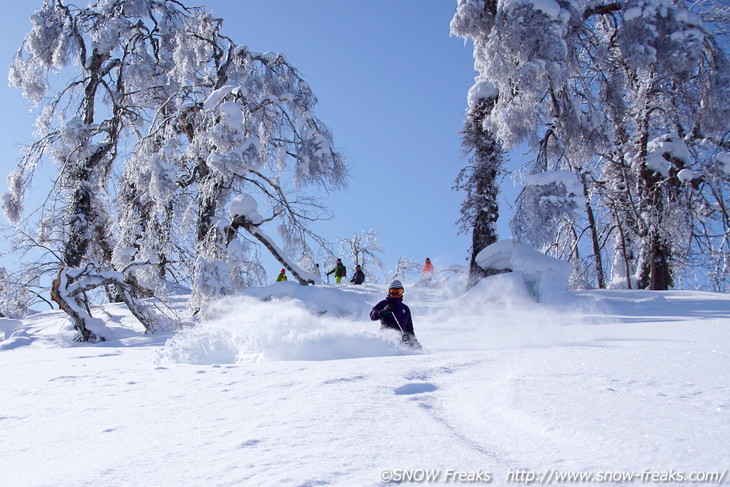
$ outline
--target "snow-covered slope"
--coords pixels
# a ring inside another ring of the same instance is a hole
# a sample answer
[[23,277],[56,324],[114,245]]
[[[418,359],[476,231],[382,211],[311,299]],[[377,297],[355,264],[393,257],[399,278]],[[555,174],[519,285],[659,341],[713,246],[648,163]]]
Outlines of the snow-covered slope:
[[[535,303],[517,281],[504,276],[462,295],[454,285],[430,287],[407,286],[405,299],[413,311],[416,332],[427,351],[413,354],[398,348],[396,338],[382,336],[366,314],[385,292],[380,286],[301,286],[286,282],[220,301],[208,310],[208,320],[197,328],[148,336],[122,308],[108,305],[102,315],[112,334],[105,343],[91,346],[76,344],[63,316],[56,312],[40,313],[21,321],[0,320],[0,365],[2,369],[0,421],[0,477],[5,486],[153,485],[158,486],[310,486],[319,485],[366,486],[430,475],[445,483],[460,473],[479,484],[505,485],[540,479],[556,483],[559,476],[582,472],[615,485],[641,483],[641,479],[717,472],[727,484],[730,449],[730,295],[693,292],[583,291],[547,305]],[[635,482],[617,481],[618,476],[636,474]]]

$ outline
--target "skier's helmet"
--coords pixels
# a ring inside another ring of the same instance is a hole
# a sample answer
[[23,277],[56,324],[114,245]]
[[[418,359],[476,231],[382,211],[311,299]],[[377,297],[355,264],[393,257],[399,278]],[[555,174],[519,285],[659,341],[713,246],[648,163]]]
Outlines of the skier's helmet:
[[396,279],[391,282],[389,286],[389,296],[396,297],[400,297],[403,295],[404,291],[403,285],[402,285],[401,281]]

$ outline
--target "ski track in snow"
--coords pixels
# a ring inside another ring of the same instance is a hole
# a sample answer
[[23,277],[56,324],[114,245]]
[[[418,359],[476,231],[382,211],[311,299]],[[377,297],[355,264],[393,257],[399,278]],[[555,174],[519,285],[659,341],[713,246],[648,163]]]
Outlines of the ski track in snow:
[[[310,289],[282,286],[269,288],[273,296],[227,300],[218,306],[209,321],[187,331],[142,336],[119,306],[107,310],[113,339],[93,347],[74,344],[64,318],[54,311],[3,327],[8,339],[0,342],[1,394],[0,433],[5,448],[0,463],[4,486],[237,485],[379,485],[383,469],[427,469],[492,472],[493,485],[506,485],[507,472],[514,469],[578,471],[724,470],[730,457],[730,296],[705,293],[576,292],[576,300],[545,308],[518,298],[495,300],[449,295],[440,288],[414,289],[407,297],[425,353],[406,353],[367,320],[367,311],[382,295],[379,286]],[[344,292],[330,313],[320,311]]]

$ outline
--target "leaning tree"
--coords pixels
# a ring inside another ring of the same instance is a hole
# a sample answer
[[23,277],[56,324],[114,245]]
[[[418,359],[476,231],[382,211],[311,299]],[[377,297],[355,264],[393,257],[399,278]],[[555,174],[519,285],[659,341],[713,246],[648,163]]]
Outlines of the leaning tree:
[[[297,268],[297,261],[323,241],[309,230],[309,223],[326,213],[323,207],[302,191],[312,184],[335,190],[345,185],[346,170],[340,155],[334,150],[330,131],[312,112],[317,100],[308,85],[282,55],[249,51],[221,33],[222,22],[198,7],[187,7],[177,0],[99,0],[84,8],[58,0],[47,0],[31,19],[33,24],[11,67],[10,82],[37,106],[36,132],[39,138],[29,146],[8,180],[9,191],[3,198],[3,209],[12,222],[37,226],[37,243],[53,250],[59,261],[53,294],[66,310],[85,310],[84,297],[94,284],[109,289],[109,295],[134,306],[138,297],[158,295],[170,279],[193,285],[196,309],[211,297],[232,292],[262,276],[257,243],[262,243],[305,283],[309,277]],[[44,159],[53,163],[53,185],[34,219],[23,217],[36,169]],[[250,213],[235,213],[237,196],[255,198],[265,215],[253,222]],[[83,315],[76,312],[75,321],[85,339]],[[269,221],[279,233],[273,238],[263,228]],[[138,311],[141,321],[153,315]],[[144,323],[151,330],[157,323]]]
[[[330,130],[313,113],[317,98],[295,68],[280,54],[255,52],[237,45],[220,33],[219,25],[200,22],[194,36],[202,47],[176,55],[176,68],[169,76],[169,93],[156,112],[144,136],[138,142],[121,180],[126,191],[120,199],[122,235],[115,250],[116,264],[151,259],[159,264],[156,269],[146,268],[137,277],[150,287],[169,264],[171,268],[184,252],[190,255],[189,272],[194,296],[192,301],[196,309],[215,296],[229,294],[260,278],[260,266],[253,243],[261,244],[303,285],[313,280],[297,263],[312,258],[315,247],[326,243],[309,229],[309,223],[326,215],[324,207],[302,190],[313,185],[329,191],[345,186],[347,173],[342,157],[334,148]],[[276,238],[266,230],[266,225],[276,225]],[[165,231],[144,231],[154,227]]]

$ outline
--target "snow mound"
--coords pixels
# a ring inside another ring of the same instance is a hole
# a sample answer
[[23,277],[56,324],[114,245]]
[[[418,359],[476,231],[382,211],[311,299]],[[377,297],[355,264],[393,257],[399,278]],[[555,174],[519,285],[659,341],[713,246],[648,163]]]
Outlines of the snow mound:
[[480,281],[466,293],[463,299],[465,303],[471,303],[472,301],[477,305],[487,303],[493,305],[503,305],[515,303],[534,303],[535,299],[528,288],[524,278],[515,272],[511,272],[503,274],[499,274]]
[[571,268],[569,263],[548,256],[534,250],[526,244],[511,240],[501,240],[487,247],[477,255],[476,262],[482,269],[505,269],[518,274],[524,281],[526,288],[534,298],[541,302],[556,301],[563,301],[568,293],[568,284]]
[[293,281],[286,281],[263,287],[251,287],[242,291],[242,295],[256,298],[266,301],[273,299],[281,299],[288,298],[296,300],[304,307],[312,313],[319,315],[327,315],[339,317],[349,317],[357,319],[367,319],[369,311],[372,306],[372,299],[368,300],[369,296],[363,296],[332,287],[320,286],[303,286]]
[[0,351],[11,350],[29,345],[36,341],[36,338],[32,336],[27,330],[23,329],[17,329],[13,334],[8,334],[6,338],[0,342]]
[[0,318],[0,334],[3,334],[0,338],[5,339],[9,338],[14,331],[22,326],[22,321],[6,318]]

